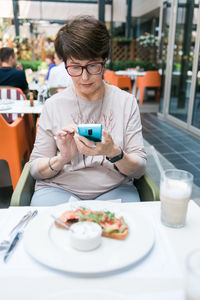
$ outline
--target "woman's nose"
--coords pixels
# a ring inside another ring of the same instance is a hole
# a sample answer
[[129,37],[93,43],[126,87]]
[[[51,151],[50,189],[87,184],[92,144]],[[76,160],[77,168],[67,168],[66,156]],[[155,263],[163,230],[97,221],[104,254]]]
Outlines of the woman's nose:
[[83,80],[87,80],[89,76],[89,75],[86,69],[83,69],[82,78]]

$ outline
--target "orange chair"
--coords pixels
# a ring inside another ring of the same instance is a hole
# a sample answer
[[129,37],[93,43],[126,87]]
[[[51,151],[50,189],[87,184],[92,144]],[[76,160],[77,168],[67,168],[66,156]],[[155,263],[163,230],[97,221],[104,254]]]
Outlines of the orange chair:
[[[27,100],[26,97],[21,89],[19,88],[12,87],[0,86],[0,99],[5,100],[3,99],[18,100]],[[35,139],[35,127],[33,115],[29,114],[25,114],[23,118],[26,125],[27,131],[27,138],[29,142],[30,149],[32,149]],[[13,115],[9,113],[8,118],[9,123],[13,122],[13,117],[15,118],[17,117],[15,116],[11,116]],[[19,117],[21,117],[21,115],[20,114],[16,115]]]
[[12,124],[7,123],[7,122],[0,113],[0,145],[1,143],[0,152],[0,159],[7,161],[9,168],[12,184],[14,189],[17,183],[22,171],[22,160],[24,157],[24,162],[28,162],[30,154],[30,148],[26,136],[26,130],[24,121],[22,117],[18,117]]
[[104,76],[104,81],[106,81],[111,84],[111,82],[116,75],[114,71],[110,70],[106,70],[105,69],[104,74],[103,78]]
[[160,99],[160,93],[161,81],[161,77],[158,71],[147,71],[145,75],[143,76],[139,76],[137,77],[136,86],[135,96],[137,96],[138,87],[140,90],[139,104],[141,104],[143,103],[144,93],[144,89],[147,88],[155,88],[155,95],[156,101],[159,101]]
[[128,76],[124,75],[115,75],[115,77],[114,77],[112,82],[110,83],[122,89],[127,90],[131,93],[132,93],[132,89],[131,80]]
[[130,93],[132,93],[131,79],[128,76],[124,75],[116,75],[114,71],[108,70],[107,69],[104,73],[104,80],[108,82],[110,83],[108,84],[114,85],[122,89],[125,89],[129,90]]

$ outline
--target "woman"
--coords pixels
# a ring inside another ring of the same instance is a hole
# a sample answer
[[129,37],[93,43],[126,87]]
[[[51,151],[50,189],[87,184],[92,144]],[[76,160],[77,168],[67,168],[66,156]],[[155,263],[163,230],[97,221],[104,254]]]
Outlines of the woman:
[[48,87],[51,88],[64,87],[62,88],[67,87],[71,85],[73,85],[72,79],[71,78],[66,71],[65,66],[65,64],[62,59],[56,52],[54,55],[54,60],[56,65],[51,71],[49,75],[48,83]]
[[[66,70],[73,80],[73,86],[53,96],[47,100],[39,121],[36,142],[30,160],[30,169],[32,176],[36,178],[36,190],[32,199],[31,205],[53,205],[67,202],[71,195],[79,199],[97,199],[106,200],[120,198],[124,201],[139,201],[139,197],[131,182],[132,178],[139,178],[144,174],[146,162],[146,156],[143,145],[142,130],[138,108],[135,98],[130,94],[115,87],[105,84],[102,79],[105,64],[109,54],[109,34],[104,24],[90,16],[82,16],[69,22],[59,30],[55,43],[56,52],[62,57],[66,65]],[[77,133],[77,125],[81,123],[101,123],[103,127],[102,136],[102,141],[95,143]]]
[[45,78],[45,80],[48,80],[49,78],[49,76],[51,69],[55,67],[56,65],[54,61],[54,54],[52,53],[47,53],[45,57],[45,62],[47,63],[48,69],[47,74]]

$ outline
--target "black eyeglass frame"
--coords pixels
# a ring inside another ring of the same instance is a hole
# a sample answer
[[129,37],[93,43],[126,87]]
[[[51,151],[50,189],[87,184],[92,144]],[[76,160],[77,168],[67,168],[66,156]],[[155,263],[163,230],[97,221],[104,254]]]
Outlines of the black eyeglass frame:
[[[97,75],[102,73],[103,68],[105,65],[105,61],[101,62],[96,62],[90,63],[84,66],[78,65],[73,65],[65,66],[65,68],[68,73],[71,77],[78,77],[82,75],[83,74],[83,70],[86,69],[86,70],[89,75]],[[100,64],[101,66],[101,70],[97,73],[93,74],[88,71],[87,67],[91,65],[95,65],[93,64]],[[77,75],[71,75],[68,70],[69,67],[81,67],[82,69],[81,74]]]

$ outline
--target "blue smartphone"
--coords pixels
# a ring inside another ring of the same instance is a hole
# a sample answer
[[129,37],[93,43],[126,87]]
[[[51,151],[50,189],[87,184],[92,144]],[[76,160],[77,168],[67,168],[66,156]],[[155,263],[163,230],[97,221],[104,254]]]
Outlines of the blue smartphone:
[[92,141],[97,142],[101,142],[102,136],[102,125],[100,124],[79,124],[78,127],[78,131],[79,135],[83,136]]

